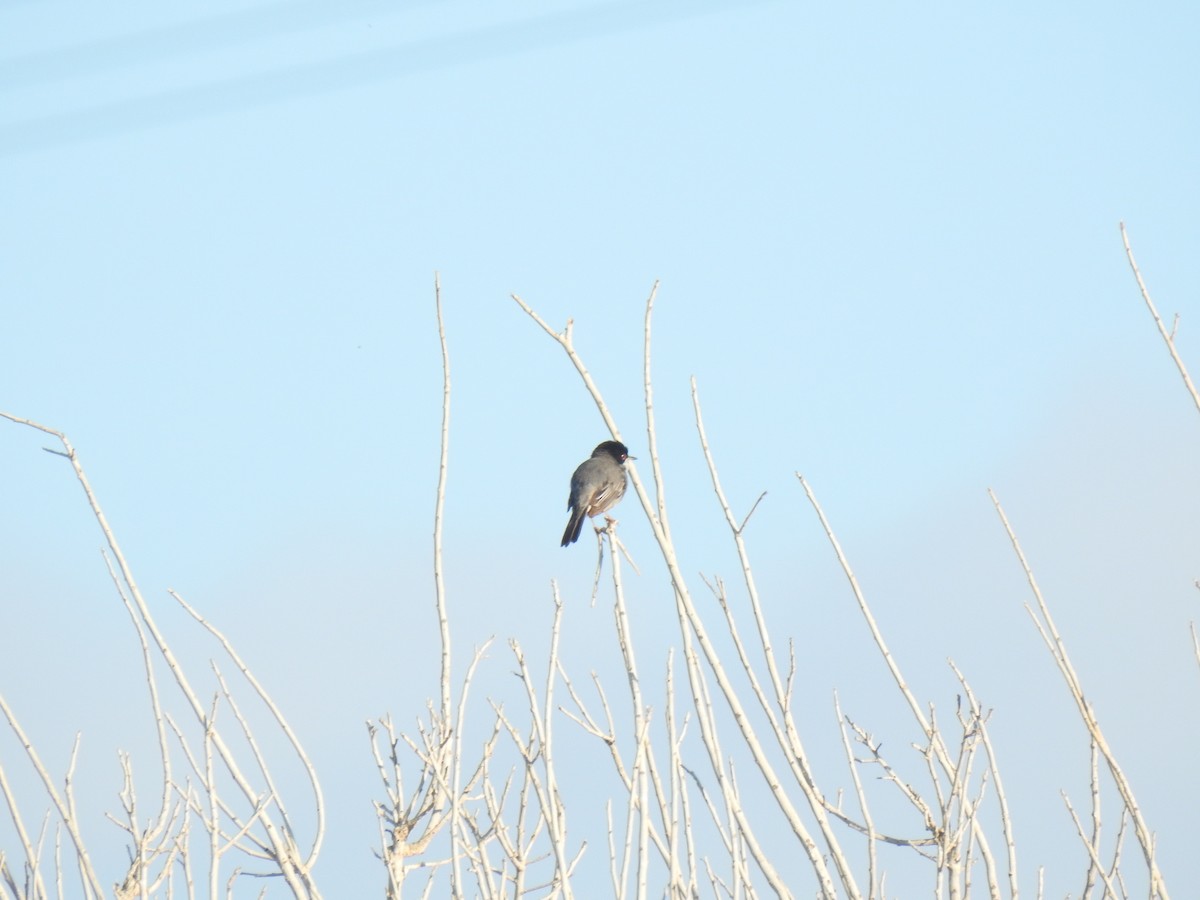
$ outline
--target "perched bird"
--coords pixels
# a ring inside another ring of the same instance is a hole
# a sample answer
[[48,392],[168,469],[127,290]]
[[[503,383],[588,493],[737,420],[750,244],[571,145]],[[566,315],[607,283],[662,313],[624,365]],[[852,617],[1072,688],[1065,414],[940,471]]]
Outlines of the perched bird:
[[627,447],[618,441],[605,441],[597,446],[589,459],[580,464],[572,476],[568,504],[571,514],[562,538],[561,546],[566,547],[579,539],[585,517],[593,517],[610,509],[623,497],[626,487],[625,460],[637,458],[629,456]]

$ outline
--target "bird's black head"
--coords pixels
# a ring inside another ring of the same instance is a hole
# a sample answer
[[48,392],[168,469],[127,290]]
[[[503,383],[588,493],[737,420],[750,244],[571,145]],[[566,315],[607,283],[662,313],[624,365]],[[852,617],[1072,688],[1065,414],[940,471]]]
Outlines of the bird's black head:
[[599,457],[608,456],[612,458],[617,462],[622,464],[628,459],[633,459],[637,457],[629,457],[628,449],[624,444],[616,441],[605,441],[597,446],[593,452],[591,457]]

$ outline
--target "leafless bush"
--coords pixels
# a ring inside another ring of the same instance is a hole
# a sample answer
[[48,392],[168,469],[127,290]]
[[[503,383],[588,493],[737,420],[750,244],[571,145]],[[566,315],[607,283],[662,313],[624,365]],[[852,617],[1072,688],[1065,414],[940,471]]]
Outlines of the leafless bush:
[[[596,897],[574,883],[585,854],[605,853],[612,897],[885,897],[888,889],[877,848],[882,844],[906,848],[928,865],[930,891],[937,897],[1018,897],[1017,845],[989,729],[990,712],[952,661],[948,673],[960,699],[949,718],[916,696],[892,652],[811,484],[797,474],[797,483],[830,543],[870,637],[920,738],[910,750],[886,754],[869,726],[835,708],[852,805],[846,805],[839,785],[818,782],[797,719],[796,650],[773,632],[754,574],[746,531],[758,501],[739,519],[727,500],[704,425],[698,386],[691,389],[697,438],[739,565],[744,604],[733,604],[723,579],[703,582],[720,614],[705,614],[679,564],[663,489],[651,373],[651,325],[657,285],[646,302],[643,357],[648,481],[631,465],[630,478],[669,582],[678,626],[677,641],[665,658],[646,665],[626,607],[623,548],[612,523],[604,529],[595,582],[598,591],[606,564],[615,626],[612,637],[629,696],[618,701],[598,676],[586,687],[558,654],[565,604],[553,586],[549,644],[544,659],[532,659],[516,639],[508,642],[523,698],[515,711],[471,690],[486,647],[477,648],[459,684],[452,683],[452,635],[442,567],[443,504],[448,468],[451,381],[439,286],[435,290],[444,375],[442,438],[433,557],[441,655],[440,695],[408,731],[386,716],[368,723],[368,737],[383,790],[376,804],[387,896]],[[1,416],[57,438],[108,541],[110,573],[140,642],[161,768],[161,791],[148,813],[134,792],[133,759],[124,755],[121,811],[109,818],[127,835],[130,864],[116,897],[232,895],[236,883],[270,875],[295,897],[318,898],[313,871],[324,833],[322,796],[315,772],[286,720],[229,642],[178,595],[171,594],[218,643],[242,679],[236,691],[216,662],[210,694],[194,686],[154,621],[65,434],[2,412]],[[1091,738],[1090,811],[1081,816],[1063,795],[1088,857],[1082,896],[1125,897],[1135,869],[1152,898],[1168,898],[1150,830],[1104,733],[1006,513],[993,493],[994,506],[1032,589],[1029,612]],[[0,882],[10,898],[48,898],[74,876],[85,898],[105,895],[87,850],[72,790],[73,752],[61,789],[2,697],[0,707],[48,796],[52,814],[35,830],[21,814],[3,766],[0,783],[19,844],[16,857],[0,854]],[[605,849],[591,849],[569,822],[594,819],[594,811],[568,809],[563,786],[588,774],[557,759],[555,736],[566,727],[595,742],[619,788],[606,805]],[[243,694],[258,704],[304,766],[316,822],[314,833],[302,840],[254,731]],[[622,432],[573,342],[571,321],[558,332],[516,295],[513,301],[564,351],[614,439]],[[1142,280],[1122,225],[1122,237],[1139,289],[1198,408],[1200,399]],[[882,832],[873,809],[900,800],[908,821],[903,833]],[[1099,806],[1102,791],[1113,789],[1121,801],[1103,833]],[[159,660],[166,665],[171,703],[160,694]],[[642,688],[652,683],[663,708],[656,710]],[[794,850],[779,857],[780,829]]]

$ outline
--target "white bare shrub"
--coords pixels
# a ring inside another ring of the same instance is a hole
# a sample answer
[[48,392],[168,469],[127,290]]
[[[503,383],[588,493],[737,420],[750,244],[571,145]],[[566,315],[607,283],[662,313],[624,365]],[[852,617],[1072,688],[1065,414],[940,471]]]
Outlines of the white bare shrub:
[[[879,845],[905,847],[927,865],[929,891],[935,898],[1019,897],[1018,851],[986,708],[953,661],[948,671],[960,699],[949,718],[913,694],[812,486],[797,473],[797,485],[824,531],[868,633],[894,684],[896,701],[922,737],[912,748],[886,755],[867,723],[852,720],[834,700],[851,804],[839,785],[817,780],[797,717],[795,647],[769,626],[770,602],[758,592],[746,530],[758,501],[739,519],[726,497],[704,425],[698,386],[690,386],[697,438],[738,563],[746,604],[732,604],[726,582],[716,577],[701,586],[717,603],[702,607],[678,562],[659,459],[651,369],[651,327],[657,284],[645,303],[643,376],[648,482],[630,465],[631,484],[654,538],[676,615],[678,638],[663,659],[644,659],[625,604],[624,569],[628,558],[612,521],[603,527],[593,592],[612,598],[614,652],[625,675],[621,702],[595,674],[586,687],[558,654],[565,605],[553,585],[548,647],[541,658],[508,641],[522,700],[513,710],[471,688],[488,647],[476,648],[459,683],[453,683],[451,620],[442,569],[442,531],[450,433],[450,361],[439,288],[434,286],[443,364],[443,412],[433,558],[441,656],[440,694],[407,729],[386,715],[366,725],[382,791],[375,801],[386,897],[598,897],[597,885],[576,883],[587,853],[607,856],[605,897],[762,897],[881,898],[889,896]],[[324,831],[321,786],[294,733],[228,640],[180,597],[171,594],[218,643],[240,678],[236,690],[216,662],[207,692],[182,668],[147,607],[66,435],[31,420],[0,414],[58,439],[106,538],[111,576],[140,642],[161,771],[161,791],[148,810],[134,793],[132,759],[124,755],[120,812],[109,817],[127,836],[130,868],[111,894],[119,898],[225,896],[266,876],[296,898],[320,897],[313,874]],[[1089,811],[1063,798],[1087,855],[1082,897],[1126,897],[1143,880],[1150,898],[1168,898],[1151,831],[1104,733],[1008,517],[993,493],[991,498],[1033,595],[1027,608],[1075,704],[1091,743]],[[50,810],[36,829],[18,808],[7,766],[0,760],[0,787],[18,843],[0,853],[0,884],[8,898],[105,897],[89,854],[72,791],[75,751],[61,781],[51,773],[2,696],[0,708],[46,793]],[[566,786],[589,773],[556,758],[556,737],[566,727],[594,742],[620,788],[607,801],[601,835],[578,824],[597,821],[596,810],[568,809]],[[306,772],[315,830],[302,838],[251,723],[264,721],[282,733]],[[574,344],[571,321],[558,332],[516,295],[514,302],[566,355],[614,440],[622,431]],[[1122,225],[1122,239],[1140,291],[1199,410],[1200,398],[1142,280]],[[875,808],[898,799],[908,818],[904,834],[881,831]],[[1115,791],[1120,807],[1100,817],[1100,795]],[[656,710],[642,686],[653,684],[662,707]],[[163,698],[161,664],[172,702]]]

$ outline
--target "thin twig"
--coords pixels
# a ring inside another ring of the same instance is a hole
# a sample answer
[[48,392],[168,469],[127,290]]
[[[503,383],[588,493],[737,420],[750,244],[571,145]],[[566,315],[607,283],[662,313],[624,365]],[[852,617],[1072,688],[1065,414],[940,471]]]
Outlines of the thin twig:
[[443,369],[443,396],[438,484],[436,496],[434,522],[434,558],[433,563],[437,613],[441,643],[441,717],[448,722],[451,712],[451,643],[443,571],[442,532],[445,496],[448,473],[448,455],[451,388],[450,363],[443,316],[440,288],[440,278],[435,272],[435,306]]
[[1185,365],[1176,349],[1174,338],[1175,326],[1169,331],[1164,324],[1151,298],[1134,258],[1125,225],[1122,221],[1119,226],[1127,258],[1145,303],[1161,335],[1189,393],[1198,410],[1200,410],[1200,395],[1192,381]]
[[[73,814],[73,801],[68,793],[65,797],[60,793],[35,748],[24,732],[10,707],[0,694],[0,711],[6,718],[12,731],[24,749],[70,836],[75,848],[85,892],[99,897],[104,895],[99,879],[93,867],[76,818]],[[30,859],[36,861],[38,854],[32,853]]]
[[1150,878],[1150,897],[1168,900],[1168,895],[1154,852],[1153,836],[1142,816],[1131,786],[1101,730],[1098,720],[1084,694],[1082,683],[1071,662],[1052,616],[1014,531],[995,493],[989,489],[989,494],[1032,591],[1042,620],[1033,617],[1067,685],[1081,718],[1104,759],[1121,797],[1132,819],[1135,834],[1141,847]]
[[869,807],[846,729],[847,721],[841,710],[839,698],[835,690],[834,695],[834,706],[845,754],[862,816],[866,834],[868,859],[868,900],[872,900],[876,895],[876,887],[878,883],[876,836],[875,830]]

